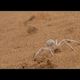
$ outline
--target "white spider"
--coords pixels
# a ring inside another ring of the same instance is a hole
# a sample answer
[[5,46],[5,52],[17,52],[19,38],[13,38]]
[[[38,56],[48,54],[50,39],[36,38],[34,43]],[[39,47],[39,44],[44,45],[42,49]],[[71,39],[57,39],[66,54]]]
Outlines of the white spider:
[[67,42],[75,42],[80,44],[80,42],[78,41],[73,40],[69,39],[63,39],[63,40],[58,42],[58,40],[56,40],[50,39],[46,41],[46,47],[44,47],[40,48],[36,54],[34,55],[34,59],[39,53],[40,55],[40,51],[41,52],[44,50],[49,50],[52,56],[53,56],[52,48],[54,50],[58,47],[63,45],[64,44],[65,44],[71,48],[73,50],[74,50],[73,47]]

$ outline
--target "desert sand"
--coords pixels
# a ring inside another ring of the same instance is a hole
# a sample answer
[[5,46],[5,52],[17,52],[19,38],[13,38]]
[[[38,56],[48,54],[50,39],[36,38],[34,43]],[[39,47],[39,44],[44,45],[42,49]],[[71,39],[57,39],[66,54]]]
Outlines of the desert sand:
[[72,51],[70,47],[66,46],[65,44],[56,51],[54,52],[54,56],[51,55],[49,51],[43,51],[42,54],[39,54],[36,59],[33,58],[34,54],[42,47],[43,47],[48,39],[51,39],[56,40],[56,39],[60,41],[64,39],[70,39],[78,41],[80,41],[80,12],[78,11],[0,11],[0,69],[46,69],[44,68],[51,69],[76,69],[80,68],[80,45],[76,43],[71,42],[70,44],[72,45],[75,50],[76,51]]

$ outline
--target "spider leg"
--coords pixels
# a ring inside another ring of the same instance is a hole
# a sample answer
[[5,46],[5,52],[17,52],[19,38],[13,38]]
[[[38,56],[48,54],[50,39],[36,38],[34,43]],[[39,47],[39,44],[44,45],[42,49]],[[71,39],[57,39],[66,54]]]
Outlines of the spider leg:
[[[41,53],[39,52],[42,52],[44,50],[50,50],[50,48],[46,47],[42,47],[44,48],[40,48],[36,54],[35,53],[34,58],[38,55]],[[51,50],[50,52],[52,53]]]
[[35,53],[33,57],[35,58],[39,53],[43,51],[44,48],[40,48],[37,52],[36,55]]
[[65,41],[64,43],[69,46],[73,51],[74,49],[70,44]]
[[67,42],[65,38],[64,40],[63,40],[57,44],[59,45],[57,46],[60,46],[64,44],[64,43],[68,46],[73,50],[75,51],[73,47],[68,43]]
[[75,42],[80,44],[80,42],[75,40],[67,39],[63,39],[66,41]]
[[53,53],[51,49],[49,49],[50,52],[53,57]]
[[57,46],[60,46],[64,44],[65,39],[64,39],[58,43]]
[[80,42],[75,40],[68,39],[64,39],[58,43],[57,46],[64,45],[62,43],[66,41],[75,42],[80,44]]

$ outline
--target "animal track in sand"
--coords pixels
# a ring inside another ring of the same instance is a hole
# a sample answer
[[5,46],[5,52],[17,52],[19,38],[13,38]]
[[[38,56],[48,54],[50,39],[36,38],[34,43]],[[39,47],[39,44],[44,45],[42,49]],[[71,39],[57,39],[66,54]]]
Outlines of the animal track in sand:
[[30,26],[29,28],[28,26],[27,32],[28,34],[32,34],[37,33],[38,29],[36,27],[32,26]]
[[56,65],[52,62],[52,60],[46,58],[46,59],[41,60],[43,61],[36,60],[37,64],[36,63],[35,68],[49,68],[47,69],[52,68],[56,68],[58,66]]
[[33,21],[36,17],[35,16],[31,16],[28,20],[25,20],[23,24],[24,24],[25,27],[28,23],[29,22]]
[[36,62],[35,66],[34,64],[35,68],[39,68],[43,69],[44,68],[49,68],[47,69],[52,68],[56,68],[57,66],[57,65],[53,63],[53,59],[51,57],[50,59],[50,55],[49,57],[46,53],[44,56],[36,58],[35,60],[34,58],[34,62]]

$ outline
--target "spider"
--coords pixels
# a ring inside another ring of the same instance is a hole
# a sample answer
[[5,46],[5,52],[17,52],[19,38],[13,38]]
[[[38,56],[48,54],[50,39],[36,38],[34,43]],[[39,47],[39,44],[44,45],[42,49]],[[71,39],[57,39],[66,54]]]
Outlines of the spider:
[[34,59],[39,53],[40,55],[40,51],[41,52],[44,50],[49,50],[52,56],[53,56],[53,53],[55,53],[51,51],[54,50],[58,47],[63,45],[64,44],[65,44],[71,48],[73,50],[75,49],[68,43],[71,42],[75,42],[80,44],[80,42],[75,40],[68,39],[64,39],[60,41],[59,42],[56,38],[56,40],[50,39],[46,41],[46,46],[39,49],[34,56]]

